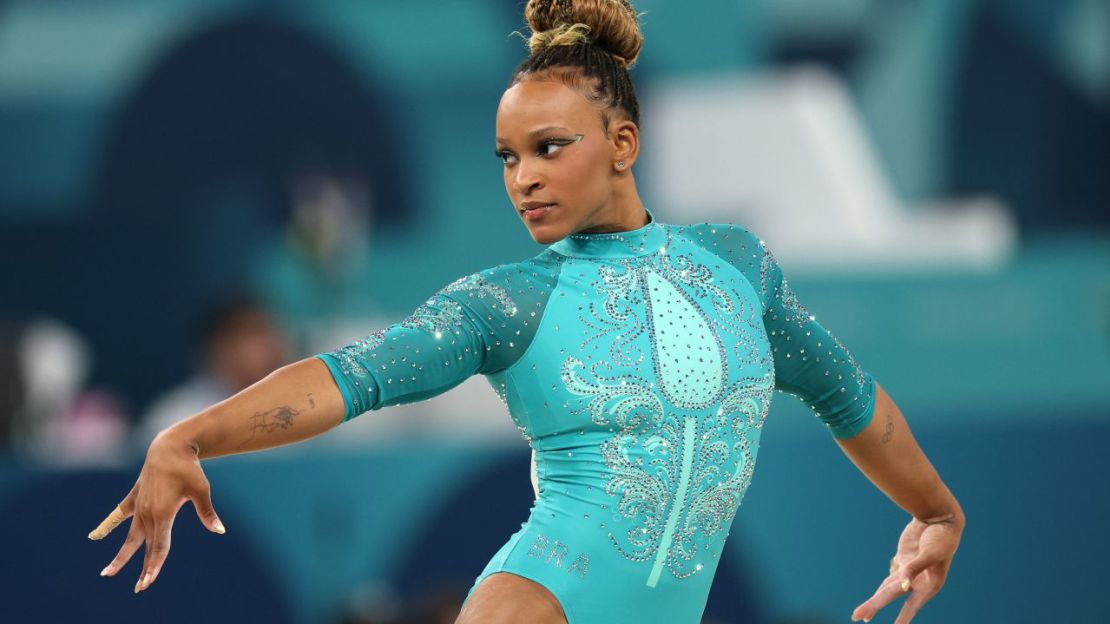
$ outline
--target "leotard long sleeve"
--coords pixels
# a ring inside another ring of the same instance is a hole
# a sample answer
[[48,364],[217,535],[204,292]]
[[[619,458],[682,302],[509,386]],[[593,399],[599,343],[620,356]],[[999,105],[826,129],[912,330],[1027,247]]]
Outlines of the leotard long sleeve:
[[798,301],[769,250],[749,230],[730,224],[668,225],[652,218],[646,226],[629,232],[570,235],[529,260],[495,267],[457,280],[432,296],[405,320],[319,358],[327,364],[345,400],[347,420],[369,410],[432,397],[479,373],[485,375],[533,450],[538,494],[527,521],[492,558],[473,586],[494,572],[510,572],[541,583],[557,597],[570,624],[625,622],[678,624],[699,622],[728,531],[752,477],[761,431],[775,388],[795,395],[809,405],[837,439],[854,436],[871,421],[875,382]]

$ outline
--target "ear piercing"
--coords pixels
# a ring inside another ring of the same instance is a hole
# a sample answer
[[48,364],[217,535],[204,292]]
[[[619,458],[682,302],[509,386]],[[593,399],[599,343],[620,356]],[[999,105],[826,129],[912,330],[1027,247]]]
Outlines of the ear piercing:
[[625,167],[625,163],[624,161],[620,161],[617,163],[617,167],[621,169],[622,169]]

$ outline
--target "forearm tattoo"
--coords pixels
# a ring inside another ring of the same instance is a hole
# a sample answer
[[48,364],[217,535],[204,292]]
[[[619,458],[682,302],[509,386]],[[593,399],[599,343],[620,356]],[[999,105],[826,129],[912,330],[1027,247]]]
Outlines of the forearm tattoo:
[[259,433],[270,433],[279,429],[283,430],[292,426],[296,416],[301,412],[289,406],[280,406],[264,412],[257,412],[250,418],[251,436],[241,444],[240,448],[250,442]]

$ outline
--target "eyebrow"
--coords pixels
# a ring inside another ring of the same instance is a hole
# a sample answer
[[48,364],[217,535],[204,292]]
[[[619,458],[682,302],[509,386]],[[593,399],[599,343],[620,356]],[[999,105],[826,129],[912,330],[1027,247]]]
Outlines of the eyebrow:
[[[571,132],[569,129],[563,127],[551,126],[540,128],[529,132],[527,136],[531,138],[536,136],[550,133],[554,131]],[[503,144],[507,142],[503,137],[495,137],[495,141],[499,144]]]

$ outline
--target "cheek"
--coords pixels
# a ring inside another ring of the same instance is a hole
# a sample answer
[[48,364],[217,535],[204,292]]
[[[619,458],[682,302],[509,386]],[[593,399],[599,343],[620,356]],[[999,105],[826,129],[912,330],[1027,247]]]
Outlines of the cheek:
[[559,173],[560,186],[572,196],[583,201],[595,201],[608,193],[609,185],[609,178],[603,163],[595,157],[587,157],[568,162],[566,167],[562,168]]
[[521,198],[518,192],[513,178],[512,171],[507,167],[502,167],[503,179],[504,186],[509,202],[515,206]]

